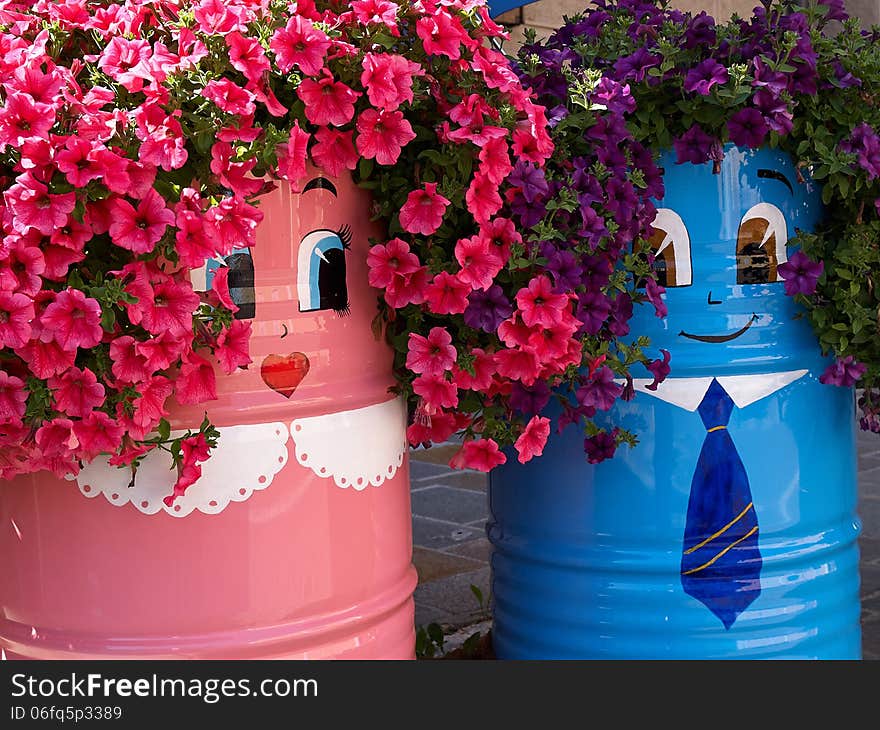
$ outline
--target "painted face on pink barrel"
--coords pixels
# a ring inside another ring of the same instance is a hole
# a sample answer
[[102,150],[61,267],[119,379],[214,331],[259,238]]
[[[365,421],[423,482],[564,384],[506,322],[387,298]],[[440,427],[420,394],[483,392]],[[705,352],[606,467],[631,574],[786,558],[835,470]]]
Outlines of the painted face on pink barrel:
[[[386,390],[391,383],[389,379],[391,353],[385,344],[374,337],[372,324],[377,312],[378,292],[369,286],[366,260],[371,241],[381,238],[381,227],[370,221],[370,197],[348,177],[330,178],[312,167],[299,192],[293,192],[285,182],[258,203],[265,217],[257,232],[257,244],[252,250],[237,250],[223,260],[208,262],[203,283],[208,288],[216,268],[228,265],[230,292],[240,310],[235,317],[252,321],[251,365],[227,378],[218,378],[218,400],[209,410],[219,423],[241,423],[242,407],[247,409],[246,421],[263,421],[270,411],[288,407],[301,416],[355,408],[376,400],[376,389]],[[227,407],[235,408],[235,419],[227,417]]]

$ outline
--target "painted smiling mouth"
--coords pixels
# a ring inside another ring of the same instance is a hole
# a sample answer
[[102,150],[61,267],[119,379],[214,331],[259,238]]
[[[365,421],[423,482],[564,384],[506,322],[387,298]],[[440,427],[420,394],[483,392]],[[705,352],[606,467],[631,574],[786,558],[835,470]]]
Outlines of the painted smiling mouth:
[[688,333],[682,330],[678,335],[691,339],[703,342],[712,343],[719,343],[728,342],[737,338],[746,332],[759,317],[757,314],[753,313],[752,317],[744,327],[733,333],[725,335],[697,335]]

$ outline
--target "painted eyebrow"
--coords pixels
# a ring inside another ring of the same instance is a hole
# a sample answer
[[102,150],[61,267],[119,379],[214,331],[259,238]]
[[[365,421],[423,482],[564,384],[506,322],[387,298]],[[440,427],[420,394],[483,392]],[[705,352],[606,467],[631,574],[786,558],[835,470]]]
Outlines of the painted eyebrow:
[[332,182],[326,178],[322,177],[317,177],[310,180],[305,186],[303,190],[303,194],[314,189],[325,189],[332,193],[333,195],[339,197],[336,188]]
[[789,179],[780,171],[768,169],[759,169],[757,173],[759,178],[774,179],[784,183],[792,194],[793,196],[793,187]]

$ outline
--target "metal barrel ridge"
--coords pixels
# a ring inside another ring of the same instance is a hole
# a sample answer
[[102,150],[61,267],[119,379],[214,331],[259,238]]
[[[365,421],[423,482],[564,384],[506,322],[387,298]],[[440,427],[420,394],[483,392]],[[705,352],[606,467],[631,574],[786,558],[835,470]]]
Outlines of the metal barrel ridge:
[[[286,183],[262,199],[256,246],[210,263],[192,279],[209,289],[218,266],[229,266],[230,293],[240,309],[236,316],[252,321],[251,365],[228,376],[218,374],[217,399],[204,405],[221,434],[218,447],[203,467],[203,477],[170,507],[162,501],[174,485],[167,460],[149,455],[129,488],[129,473],[95,461],[70,481],[39,473],[0,483],[0,643],[8,658],[90,658],[407,659],[415,656],[411,522],[405,406],[387,391],[393,383],[391,350],[371,332],[378,293],[368,285],[366,260],[371,238],[382,236],[370,221],[370,197],[348,178],[330,180],[314,170],[302,192],[292,192]],[[173,413],[175,430],[199,426],[205,407],[177,407]]]
[[493,642],[499,658],[731,658],[858,659],[861,655],[855,418],[853,389],[821,384],[818,378],[826,366],[811,327],[781,283],[777,268],[792,254],[786,245],[797,229],[812,230],[822,212],[816,184],[798,181],[792,159],[777,151],[727,148],[720,174],[712,175],[711,165],[677,165],[671,156],[664,159],[666,192],[659,204],[654,245],[661,278],[666,280],[668,317],[658,319],[649,305],[637,308],[630,336],[650,335],[653,348],[671,352],[671,376],[653,392],[652,379],[635,374],[635,399],[617,403],[605,417],[607,425],[632,429],[641,441],[635,448],[621,447],[612,459],[590,466],[583,454],[583,434],[571,427],[551,441],[543,456],[521,466],[513,457],[490,474],[490,519],[487,529],[492,544]]

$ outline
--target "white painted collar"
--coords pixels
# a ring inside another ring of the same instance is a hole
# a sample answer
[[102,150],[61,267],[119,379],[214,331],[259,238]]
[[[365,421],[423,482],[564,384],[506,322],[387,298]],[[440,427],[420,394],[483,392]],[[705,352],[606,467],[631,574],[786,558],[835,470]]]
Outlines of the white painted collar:
[[[754,375],[720,376],[715,378],[729,395],[738,408],[743,408],[774,393],[807,374],[808,370],[791,371]],[[654,391],[647,389],[647,385],[652,383],[654,379],[633,379],[634,389],[692,412],[697,409],[712,381],[713,376],[693,378],[668,378]]]

